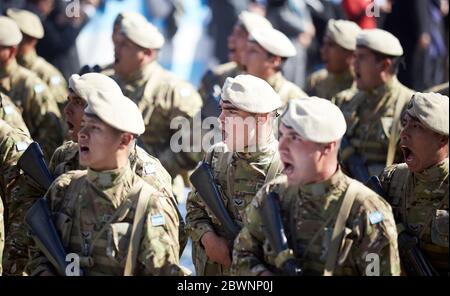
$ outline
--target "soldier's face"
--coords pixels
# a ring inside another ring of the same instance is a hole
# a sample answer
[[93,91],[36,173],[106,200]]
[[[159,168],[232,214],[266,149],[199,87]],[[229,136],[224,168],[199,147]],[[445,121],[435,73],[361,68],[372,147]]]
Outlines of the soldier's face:
[[439,151],[446,146],[447,148],[447,157],[448,155],[448,138],[440,135],[422,125],[419,120],[412,117],[406,113],[402,119],[403,128],[400,135],[400,147],[403,153],[405,162],[410,170],[413,172],[420,172],[438,163],[441,159]]
[[114,69],[119,75],[124,76],[128,75],[138,70],[142,67],[142,63],[145,57],[145,50],[132,42],[121,33],[121,37],[117,41],[115,48],[115,58]]
[[97,117],[88,115],[84,115],[81,123],[80,130],[78,134],[79,152],[79,161],[81,165],[99,171],[114,169],[118,167],[118,151],[122,148],[121,133],[103,122]]
[[1,46],[0,44],[0,67],[3,67],[7,65],[14,55],[15,50],[13,47],[9,47]]
[[229,60],[235,62],[239,64],[242,64],[243,56],[245,50],[246,44],[248,38],[248,34],[244,28],[240,25],[238,24],[236,25],[235,25],[231,34],[228,38]]
[[224,142],[231,151],[242,152],[248,146],[256,144],[256,137],[257,121],[254,115],[238,109],[230,103],[221,101],[220,105],[221,109],[221,112],[218,118],[222,134],[222,138]]
[[84,114],[84,109],[86,106],[86,101],[79,97],[73,92],[69,90],[68,100],[64,108],[65,119],[69,129],[68,134],[72,141],[77,142],[78,140],[78,133],[80,129],[81,122]]
[[281,123],[279,131],[279,148],[280,158],[284,167],[283,173],[287,176],[289,185],[299,185],[308,184],[314,181],[320,168],[320,160],[322,153],[322,146],[319,144],[304,140],[291,128],[287,127]]
[[254,42],[248,40],[245,52],[243,63],[245,66],[246,72],[251,75],[264,79],[267,75],[268,68],[272,67],[272,58],[261,46]]
[[376,88],[384,83],[381,77],[384,69],[383,61],[377,61],[375,54],[370,50],[366,48],[362,47],[357,47],[355,54],[354,67],[355,75],[355,79],[358,89],[363,90],[371,90]]
[[326,68],[328,72],[333,73],[342,73],[349,70],[351,63],[353,59],[353,53],[341,47],[337,44],[329,37],[325,36],[324,39],[323,45],[321,49],[321,56]]

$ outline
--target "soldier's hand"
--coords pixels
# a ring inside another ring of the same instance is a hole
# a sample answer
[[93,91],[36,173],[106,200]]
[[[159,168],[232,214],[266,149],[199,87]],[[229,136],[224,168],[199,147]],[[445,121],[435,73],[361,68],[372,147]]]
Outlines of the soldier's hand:
[[209,259],[226,267],[230,267],[231,265],[230,250],[228,246],[228,241],[224,238],[217,235],[213,232],[206,232],[201,239],[201,243],[203,244],[206,254]]

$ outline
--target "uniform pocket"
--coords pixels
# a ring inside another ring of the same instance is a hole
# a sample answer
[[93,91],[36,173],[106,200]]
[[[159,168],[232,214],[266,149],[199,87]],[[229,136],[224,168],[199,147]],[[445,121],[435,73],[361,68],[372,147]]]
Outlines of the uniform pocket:
[[122,263],[126,258],[128,250],[130,237],[131,233],[132,225],[133,224],[124,222],[114,223],[110,224],[110,228],[108,230],[107,237],[108,235],[107,242],[107,246],[106,255],[115,259],[117,262]]
[[437,210],[436,211],[433,217],[431,228],[431,239],[433,243],[439,246],[445,247],[449,248],[449,210]]
[[65,214],[60,212],[55,215],[55,226],[57,230],[59,233],[63,246],[67,248],[70,242],[71,231],[72,227],[73,221],[71,217]]

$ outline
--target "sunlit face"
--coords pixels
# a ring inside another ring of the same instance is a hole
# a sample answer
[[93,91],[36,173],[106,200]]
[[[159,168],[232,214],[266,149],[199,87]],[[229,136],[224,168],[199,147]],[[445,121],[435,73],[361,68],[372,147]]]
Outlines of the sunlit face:
[[72,141],[78,142],[78,133],[80,129],[81,122],[84,114],[84,109],[86,106],[86,101],[80,97],[77,96],[73,91],[69,91],[68,100],[64,108],[64,113],[66,122],[69,129],[68,134]]
[[279,131],[279,148],[280,158],[284,166],[284,170],[283,173],[287,176],[289,185],[294,185],[307,184],[313,181],[319,169],[319,160],[323,152],[323,145],[302,139],[293,129],[281,123]]
[[145,56],[145,50],[137,45],[127,38],[121,33],[119,38],[116,40],[117,44],[115,44],[115,58],[114,69],[116,73],[122,76],[126,76],[131,74],[137,71],[141,68],[142,62]]
[[383,84],[381,77],[381,73],[384,71],[383,60],[377,60],[375,54],[370,50],[364,47],[357,47],[355,54],[354,66],[355,74],[355,79],[358,89],[363,90],[371,90]]
[[337,74],[342,73],[349,70],[352,61],[353,53],[345,49],[340,46],[330,38],[325,35],[323,44],[321,48],[321,56],[326,68],[328,72]]
[[79,159],[80,165],[99,171],[112,169],[110,165],[116,163],[117,153],[121,144],[121,137],[123,133],[120,132],[108,125],[95,116],[88,115],[84,114],[82,119],[80,129],[78,133],[79,153]]
[[247,44],[244,56],[243,64],[244,64],[246,68],[246,72],[251,75],[264,79],[266,75],[267,69],[272,66],[271,57],[267,51],[255,42],[251,41],[247,41]]
[[221,107],[221,112],[218,118],[223,140],[229,149],[233,151],[243,151],[247,147],[256,144],[257,134],[257,119],[255,115],[238,109],[230,103],[221,101],[220,105]]
[[243,56],[245,49],[248,37],[248,34],[246,30],[240,24],[236,24],[233,29],[232,32],[228,38],[229,60],[235,62],[239,64],[242,64]]
[[11,59],[11,58],[13,54],[14,48],[10,47],[2,46],[0,44],[0,67],[5,67]]
[[417,119],[412,117],[406,113],[402,119],[403,128],[400,135],[400,146],[404,156],[404,159],[409,169],[413,172],[420,172],[436,164],[439,160],[438,151],[442,146],[441,140],[443,136],[442,136],[427,128]]

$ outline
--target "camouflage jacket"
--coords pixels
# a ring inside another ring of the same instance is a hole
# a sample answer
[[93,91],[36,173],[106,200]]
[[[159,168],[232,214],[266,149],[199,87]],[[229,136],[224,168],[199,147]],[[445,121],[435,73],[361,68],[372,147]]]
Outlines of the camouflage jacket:
[[[144,149],[154,156],[158,158],[173,178],[182,172],[193,168],[201,158],[201,152],[183,152],[175,153],[170,146],[172,137],[175,133],[179,132],[183,134],[189,132],[189,134],[183,136],[192,140],[193,118],[196,114],[200,115],[200,111],[202,104],[201,98],[192,85],[177,78],[173,74],[163,69],[158,63],[154,62],[145,66],[142,70],[135,73],[129,77],[124,78],[116,75],[112,76],[122,88],[123,93],[137,104],[142,113],[146,127],[145,133],[140,136]],[[170,128],[172,121],[176,118],[182,118],[187,120],[190,124],[190,129],[178,131]]]
[[[227,151],[225,145],[220,143],[212,147],[205,157],[206,161],[211,164],[213,175],[219,188],[223,202],[233,220],[240,226],[244,217],[244,210],[254,197],[256,193],[265,183],[268,170],[274,159],[275,153],[278,153],[277,146],[278,142],[274,139],[272,142],[262,149],[256,152],[246,153],[236,153]],[[193,260],[197,271],[197,275],[214,275],[227,274],[229,271],[222,267],[216,269],[217,274],[211,274],[205,271],[206,264],[213,265],[218,265],[207,259],[200,241],[203,234],[209,231],[213,231],[219,235],[225,237],[225,233],[219,221],[206,206],[194,188],[189,194],[186,205],[187,213],[186,218],[187,230],[193,241]],[[280,173],[280,169],[276,172]]]
[[5,237],[4,224],[4,220],[3,216],[4,212],[2,200],[0,198],[0,277],[2,274],[2,260],[4,244]]
[[[401,128],[401,114],[412,97],[413,91],[407,88],[400,83],[396,77],[392,81],[371,91],[365,91],[347,90],[337,94],[333,100],[339,106],[345,117],[347,122],[347,131],[346,136],[356,153],[360,154],[368,167],[370,175],[377,175],[381,173],[386,164],[390,137],[397,144]],[[402,158],[400,150],[396,149],[395,154],[394,163],[399,162]],[[345,166],[346,156],[341,153],[341,158]],[[395,119],[395,114],[398,109],[399,116]]]
[[[109,171],[95,172],[89,169],[85,171],[74,171],[61,175],[52,185],[46,195],[55,224],[67,253],[74,253],[80,256],[80,263],[85,275],[123,275],[133,221],[136,208],[137,196],[129,196],[132,189],[140,178],[127,165],[119,169]],[[161,198],[165,193],[154,189],[145,213],[144,227],[138,250],[136,275],[178,275],[183,273],[178,264],[179,245],[178,240],[178,218],[168,198]],[[45,270],[54,272],[46,257],[37,249],[33,248],[27,269],[32,276]],[[142,183],[146,186],[152,187],[146,183]]]
[[7,123],[12,127],[19,129],[28,135],[29,135],[29,131],[22,117],[21,111],[18,109],[8,96],[0,91],[0,119],[4,120]]
[[0,193],[5,209],[3,220],[4,233],[9,233],[5,238],[5,247],[3,255],[3,270],[6,275],[21,274],[17,265],[25,266],[15,260],[17,254],[21,252],[23,258],[28,254],[22,253],[20,248],[15,248],[15,240],[17,236],[24,235],[18,230],[23,223],[24,209],[17,207],[17,192],[26,186],[26,178],[17,166],[17,162],[25,150],[32,141],[28,135],[17,129],[16,130],[0,119],[0,169],[1,173],[0,180]]
[[331,100],[334,96],[340,92],[352,87],[353,81],[353,77],[350,71],[345,72],[341,74],[335,74],[329,73],[326,69],[322,69],[315,72],[307,79],[307,83],[306,92],[311,96],[315,96],[326,99]]
[[48,62],[43,58],[37,55],[36,51],[34,49],[25,55],[17,58],[17,62],[22,66],[28,69],[36,74],[43,82],[47,84],[52,94],[58,105],[61,114],[63,114],[63,109],[66,103],[68,94],[68,88],[67,83],[64,78],[62,74],[58,69]]
[[30,132],[32,138],[36,141],[40,143],[47,158],[48,159],[56,148],[62,143],[65,132],[63,129],[63,123],[57,103],[54,98],[47,85],[33,73],[23,67],[18,65],[16,61],[12,61],[6,68],[0,70],[0,91],[6,93],[21,111],[24,120]]
[[420,241],[419,246],[430,261],[434,268],[444,275],[448,275],[449,269],[449,186],[449,161],[447,157],[445,160],[427,169],[420,173],[414,173],[410,172],[406,164],[400,164],[387,167],[380,176],[383,188],[386,193],[388,201],[392,206],[399,231],[406,231],[411,234],[419,237]]
[[[243,228],[235,241],[233,253],[232,273],[238,275],[257,275],[267,270],[278,275],[284,273],[275,262],[283,262],[283,253],[276,254],[268,242],[265,234],[260,209],[265,198],[269,192],[276,192],[279,196],[282,221],[287,239],[295,257],[303,268],[305,275],[322,275],[331,242],[331,237],[342,200],[350,183],[351,179],[338,170],[330,179],[323,182],[300,186],[287,187],[287,178],[283,175],[262,188],[246,211],[246,219]],[[367,255],[372,253],[377,255],[379,259],[379,275],[400,275],[400,264],[397,246],[397,234],[390,206],[372,191],[360,183],[356,183],[357,189],[357,194],[351,208],[350,214],[345,224],[344,235],[340,246],[333,275],[366,275],[367,269],[371,270]]]
[[[159,160],[150,155],[140,147],[138,145],[130,154],[129,159],[132,170],[145,181],[158,190],[158,191],[165,192],[167,196],[170,196],[176,210],[180,222],[179,235],[180,235],[179,239],[182,252],[187,242],[187,237],[184,228],[184,221],[182,216],[177,207],[177,202],[172,191],[172,178],[161,164]],[[54,153],[49,164],[49,169],[55,177],[57,177],[72,170],[78,170],[85,169],[79,163],[79,144],[72,141],[67,141],[60,147]]]
[[283,76],[281,72],[278,72],[267,80],[270,86],[280,95],[283,105],[286,105],[289,100],[303,97],[307,97],[307,94],[299,87],[293,83],[289,81]]

